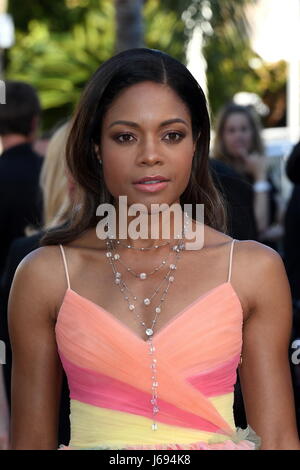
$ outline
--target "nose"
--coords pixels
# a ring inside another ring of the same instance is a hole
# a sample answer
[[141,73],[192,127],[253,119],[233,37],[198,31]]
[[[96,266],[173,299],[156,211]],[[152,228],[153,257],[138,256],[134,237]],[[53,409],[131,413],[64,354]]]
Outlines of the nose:
[[146,166],[144,165],[152,166],[158,164],[160,165],[164,163],[164,158],[161,147],[158,142],[156,142],[154,138],[146,138],[141,145],[137,160],[138,165]]

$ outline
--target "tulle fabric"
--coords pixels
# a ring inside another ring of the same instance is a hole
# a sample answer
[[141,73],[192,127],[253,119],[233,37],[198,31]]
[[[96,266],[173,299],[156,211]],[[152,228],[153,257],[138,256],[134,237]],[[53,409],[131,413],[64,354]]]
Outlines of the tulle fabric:
[[150,392],[151,388],[150,363],[147,344],[107,311],[68,288],[56,323],[56,335],[59,353],[69,381],[71,404],[71,440],[68,447],[63,445],[60,449],[103,449],[107,448],[126,449],[192,449],[206,450],[225,449],[246,450],[255,449],[255,444],[244,434],[252,435],[247,427],[242,437],[235,428],[233,417],[233,391],[242,345],[242,329],[243,319],[241,303],[230,282],[226,282],[200,297],[166,324],[153,338],[158,372],[160,411],[156,418],[161,433],[153,432],[150,425],[139,427],[144,420],[151,420]]
[[178,444],[174,443],[149,445],[131,446],[119,447],[105,446],[101,446],[89,448],[83,448],[60,445],[59,450],[259,450],[261,444],[261,440],[252,429],[249,425],[246,429],[237,428],[235,440],[228,440],[224,442],[215,443],[197,442],[189,444]]

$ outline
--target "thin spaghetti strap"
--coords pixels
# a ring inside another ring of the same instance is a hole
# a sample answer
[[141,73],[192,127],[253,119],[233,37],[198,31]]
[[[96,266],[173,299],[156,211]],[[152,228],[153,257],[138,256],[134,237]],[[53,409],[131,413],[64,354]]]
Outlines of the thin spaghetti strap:
[[70,290],[70,282],[69,275],[68,271],[66,258],[64,249],[62,245],[60,243],[59,247],[60,246],[61,251],[63,259],[63,260],[65,271],[68,287]]
[[231,245],[230,253],[229,270],[227,282],[230,282],[231,280],[232,265],[233,249],[234,244],[235,240],[236,239],[233,239]]

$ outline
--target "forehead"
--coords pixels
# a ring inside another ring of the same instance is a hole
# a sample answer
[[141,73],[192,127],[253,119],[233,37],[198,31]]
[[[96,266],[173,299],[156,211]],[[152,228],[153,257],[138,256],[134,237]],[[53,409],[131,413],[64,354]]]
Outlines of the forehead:
[[177,117],[181,117],[189,121],[191,119],[189,110],[187,106],[181,99],[174,90],[167,85],[149,81],[136,84],[129,87],[122,91],[113,101],[109,107],[103,121],[107,121],[116,118],[120,119],[135,120],[139,119],[150,120],[155,120],[159,121],[168,118]]
[[229,114],[225,120],[225,126],[223,127],[234,126],[250,126],[250,122],[248,117],[245,113],[241,112],[234,112],[230,114]]

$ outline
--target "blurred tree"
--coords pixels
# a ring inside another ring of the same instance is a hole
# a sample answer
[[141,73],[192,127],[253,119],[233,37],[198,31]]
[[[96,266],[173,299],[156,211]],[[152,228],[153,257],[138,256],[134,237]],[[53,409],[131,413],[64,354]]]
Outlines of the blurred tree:
[[50,129],[56,122],[68,117],[72,112],[73,108],[77,101],[86,82],[103,61],[107,60],[114,53],[115,37],[115,31],[114,6],[110,0],[97,0],[97,8],[86,9],[82,12],[80,22],[73,24],[70,30],[52,33],[49,20],[45,21],[36,19],[28,21],[27,32],[17,29],[16,44],[9,52],[9,62],[6,74],[7,78],[26,81],[35,86],[39,93],[43,109],[43,129]]
[[196,25],[200,25],[204,38],[204,47],[202,51],[207,63],[208,96],[213,120],[217,112],[226,102],[230,101],[237,92],[244,91],[257,93],[269,107],[271,113],[263,119],[264,125],[268,126],[285,125],[286,79],[286,64],[282,62],[271,64],[264,63],[252,50],[249,38],[249,25],[247,19],[247,6],[256,2],[256,0],[165,0],[161,4],[161,10],[169,11],[176,10],[181,16],[180,20],[184,23],[185,42],[190,38]]
[[[115,23],[116,19],[115,2],[108,0],[39,0],[37,8],[33,8],[33,1],[23,0],[22,4],[14,0],[10,0],[10,10],[14,17],[16,28],[16,45],[8,51],[8,62],[6,72],[7,78],[27,81],[37,88],[43,107],[43,129],[48,129],[71,114],[74,105],[77,101],[86,82],[103,61],[107,59],[115,53],[116,37],[116,30]],[[180,60],[184,60],[184,24],[176,11],[161,10],[159,0],[146,0],[144,9],[145,25],[146,30],[145,35],[147,46],[164,50]]]
[[[6,54],[6,77],[27,81],[37,88],[42,102],[44,113],[43,127],[47,129],[60,120],[69,116],[86,82],[102,62],[114,54],[116,50],[142,45],[141,34],[144,20],[144,39],[147,47],[163,50],[184,63],[187,44],[196,25],[200,24],[204,35],[204,45],[203,53],[207,62],[208,93],[212,115],[238,91],[249,91],[258,93],[270,103],[275,95],[282,96],[285,84],[285,76],[282,67],[279,72],[275,66],[270,70],[262,63],[252,66],[258,58],[252,51],[248,42],[245,8],[248,3],[256,0],[172,0],[53,0],[40,0],[36,2],[29,0],[9,0],[9,12],[13,15],[16,27],[16,44]],[[133,20],[135,28],[128,26]],[[116,35],[116,20],[118,26]],[[141,14],[143,4],[143,18]]]
[[178,8],[175,0],[174,5],[169,8],[166,8],[165,4],[159,0],[146,0],[144,8],[145,26],[145,42],[148,47],[162,50],[184,63],[185,63],[185,47],[187,38],[185,34],[185,26],[181,17],[182,7]]
[[143,8],[144,0],[115,0],[116,14],[117,40],[116,38],[116,52],[120,52],[127,49],[139,47],[144,47],[143,15]]
[[249,60],[255,56],[250,46],[249,39],[249,27],[246,15],[246,6],[257,0],[215,0],[169,0],[165,0],[162,8],[170,8],[174,5],[181,8],[181,17],[185,27],[185,33],[187,40],[191,39],[195,27],[199,25],[203,35],[203,50],[198,52],[203,54],[207,63],[207,75],[208,97],[212,116],[214,116],[218,109],[227,101],[231,99],[236,92],[243,90],[247,84],[246,91],[257,91],[256,75],[249,66]]
[[9,0],[8,11],[13,17],[18,30],[25,32],[29,32],[29,25],[32,20],[37,20],[47,24],[49,30],[60,33],[70,30],[74,25],[76,23],[80,22],[84,13],[86,13],[87,9],[97,9],[99,6],[99,0],[40,0],[36,1],[28,0]]
[[263,118],[263,123],[265,127],[281,127],[287,125],[287,93],[286,89],[287,85],[287,64],[284,60],[271,64],[266,64],[262,63],[261,66],[256,69],[256,73],[258,77],[258,85],[257,92],[262,98],[264,102],[269,108],[270,111],[268,115]]

